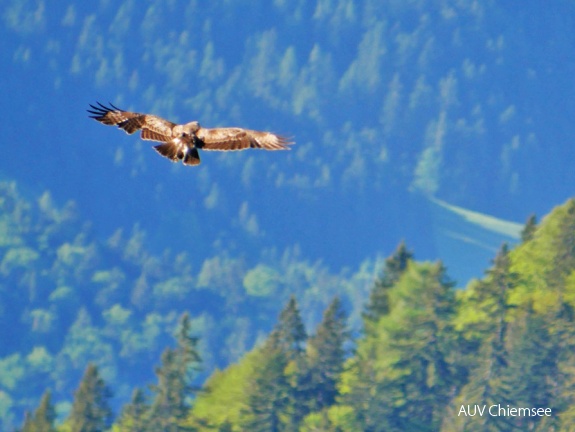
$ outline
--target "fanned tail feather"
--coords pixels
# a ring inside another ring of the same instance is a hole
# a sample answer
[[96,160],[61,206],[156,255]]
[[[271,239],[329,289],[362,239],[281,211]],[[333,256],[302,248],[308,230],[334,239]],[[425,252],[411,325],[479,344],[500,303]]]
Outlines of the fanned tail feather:
[[199,165],[200,163],[200,158],[198,150],[195,148],[189,148],[187,152],[184,157],[183,162],[186,165]]

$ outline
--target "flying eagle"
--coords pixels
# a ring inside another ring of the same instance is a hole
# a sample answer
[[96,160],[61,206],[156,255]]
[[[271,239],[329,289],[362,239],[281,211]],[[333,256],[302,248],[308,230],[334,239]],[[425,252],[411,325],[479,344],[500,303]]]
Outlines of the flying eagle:
[[127,133],[132,134],[141,129],[141,139],[160,142],[160,144],[153,147],[158,153],[174,162],[182,161],[186,165],[200,165],[199,149],[211,151],[232,151],[252,148],[270,150],[289,150],[289,145],[294,144],[285,138],[269,132],[263,132],[234,127],[226,128],[203,128],[196,120],[185,124],[176,124],[155,115],[130,112],[119,109],[110,103],[111,107],[107,107],[97,102],[98,106],[90,105],[90,117],[105,125],[116,125]]

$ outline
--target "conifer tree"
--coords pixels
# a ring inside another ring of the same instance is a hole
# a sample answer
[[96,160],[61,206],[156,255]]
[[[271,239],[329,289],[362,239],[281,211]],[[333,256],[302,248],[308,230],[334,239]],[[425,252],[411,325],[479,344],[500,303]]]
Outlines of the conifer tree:
[[24,423],[23,423],[21,428],[20,429],[16,429],[16,432],[33,432],[34,430],[32,424],[32,416],[30,413],[30,411],[26,411],[24,414]]
[[521,232],[521,239],[523,243],[524,243],[532,239],[533,235],[537,228],[537,220],[536,216],[534,214],[530,215],[525,224]]
[[549,236],[552,240],[550,245],[553,249],[554,256],[553,263],[553,271],[548,274],[547,281],[551,289],[564,290],[566,285],[565,278],[569,276],[575,269],[575,199],[570,199],[566,204],[554,212],[553,225],[550,220],[547,223]]
[[122,432],[145,432],[148,430],[149,418],[149,406],[147,405],[146,396],[141,389],[136,389],[132,394],[131,402],[124,407],[119,422]]
[[[478,332],[482,334],[496,346],[496,351],[499,352],[503,349],[504,339],[507,329],[507,323],[505,318],[508,311],[514,307],[508,304],[508,299],[517,282],[517,275],[511,272],[511,263],[507,244],[503,244],[499,250],[493,262],[492,268],[486,271],[486,277],[475,285],[471,290],[468,302],[471,309],[477,313],[482,313],[482,319],[471,325]],[[498,363],[504,364],[504,360],[499,360]]]
[[309,411],[304,397],[303,382],[305,375],[305,361],[304,350],[307,336],[295,297],[291,296],[287,304],[280,314],[279,321],[262,348],[262,354],[263,360],[256,371],[248,400],[248,406],[245,411],[247,422],[245,426],[247,430],[269,430],[296,431],[301,420]]
[[279,321],[275,328],[277,336],[272,338],[272,343],[276,343],[277,347],[285,358],[285,363],[284,373],[286,381],[289,385],[286,389],[287,393],[287,399],[284,416],[284,430],[289,431],[296,431],[300,422],[308,411],[304,395],[305,365],[305,360],[304,352],[307,335],[295,296],[292,295],[284,308],[280,314]]
[[287,304],[280,314],[279,321],[275,328],[278,343],[280,348],[291,361],[301,357],[307,337],[305,327],[302,321],[298,305],[294,295],[292,295]]
[[404,310],[399,309],[390,321],[387,329],[391,347],[400,358],[391,368],[390,373],[400,373],[399,377],[390,380],[390,390],[396,392],[402,402],[394,411],[393,422],[401,430],[416,430],[424,425],[431,430],[438,430],[456,380],[451,363],[451,355],[454,349],[453,333],[451,323],[455,310],[455,295],[452,282],[447,276],[445,267],[439,262],[413,268],[394,293],[395,305],[403,305]]
[[33,417],[30,413],[29,411],[26,411],[24,415],[24,421],[23,425],[19,430],[18,428],[17,432],[33,432],[35,431],[33,423]]
[[357,353],[343,379],[347,388],[341,399],[344,404],[350,407],[361,430],[374,431],[438,430],[455,383],[451,356],[454,349],[454,342],[452,338],[451,320],[455,310],[455,297],[452,282],[448,279],[441,263],[413,264],[406,268],[401,276],[389,291],[390,312],[381,318],[378,326],[363,339],[358,342]]
[[155,396],[151,409],[151,423],[152,429],[167,431],[179,431],[181,422],[185,419],[187,408],[186,400],[188,384],[186,378],[182,373],[182,369],[179,364],[176,350],[171,348],[166,348],[162,354],[161,359],[161,366],[156,369],[156,374],[158,378],[158,384],[153,389]]
[[46,391],[42,397],[39,406],[33,414],[26,412],[24,423],[20,431],[23,432],[50,432],[55,431],[54,422],[56,417],[54,408],[51,401],[51,391]]
[[381,316],[383,316],[389,313],[389,291],[401,276],[407,267],[408,263],[413,257],[412,252],[408,250],[403,240],[398,246],[395,252],[385,260],[383,271],[381,275],[375,282],[370,294],[368,303],[362,316],[363,316],[366,334],[370,332]]
[[[469,379],[461,391],[455,405],[467,400],[479,400],[489,406],[499,404],[512,404],[516,403],[512,394],[512,386],[509,374],[510,355],[508,347],[509,332],[508,327],[509,312],[514,308],[509,302],[509,298],[517,283],[517,275],[511,271],[511,262],[507,245],[503,243],[494,260],[492,268],[487,271],[485,278],[470,287],[460,313],[472,318],[462,331],[468,339],[474,339],[477,347],[470,350],[464,362],[470,366]],[[458,420],[466,430],[484,430],[488,431],[505,430],[509,427],[509,419],[504,417],[486,416],[476,416],[468,418],[462,417]]]
[[151,420],[149,424],[150,430],[160,430],[168,432],[186,430],[182,425],[187,415],[190,404],[190,398],[197,389],[192,386],[192,381],[201,361],[197,348],[198,339],[190,335],[191,329],[190,316],[186,313],[181,318],[178,330],[177,339],[178,344],[175,349],[167,348],[161,356],[161,365],[156,371],[159,383],[153,387],[155,395],[151,408]]
[[[553,325],[563,318],[552,314],[546,316],[537,314],[529,307],[522,317],[514,322],[511,329],[515,337],[510,341],[509,366],[505,372],[507,391],[511,406],[550,407],[557,414],[566,408],[558,397],[564,382],[568,381],[569,370],[563,371],[560,363],[561,359],[572,357],[572,349],[562,351],[561,346],[565,336],[551,331]],[[559,416],[555,415],[550,418],[541,417],[520,419],[515,418],[508,421],[518,429],[539,431],[560,430],[558,424]],[[573,393],[572,388],[567,388],[570,398]]]
[[340,299],[336,297],[327,308],[314,336],[309,339],[307,350],[307,367],[305,379],[306,396],[311,411],[319,411],[334,404],[338,392],[336,387],[345,359],[345,344],[349,336],[346,326],[346,315],[342,307]]
[[99,374],[99,369],[93,364],[89,364],[81,381],[79,386],[74,395],[74,399],[70,415],[68,421],[71,432],[101,432],[107,430],[111,423],[112,419],[112,413],[108,401],[111,396],[111,392]]
[[246,430],[254,432],[274,432],[287,430],[285,412],[289,405],[291,388],[285,372],[288,362],[286,354],[283,350],[278,330],[274,330],[262,348],[262,363],[254,373],[253,383],[247,396],[247,408],[244,414],[245,422],[242,426]]

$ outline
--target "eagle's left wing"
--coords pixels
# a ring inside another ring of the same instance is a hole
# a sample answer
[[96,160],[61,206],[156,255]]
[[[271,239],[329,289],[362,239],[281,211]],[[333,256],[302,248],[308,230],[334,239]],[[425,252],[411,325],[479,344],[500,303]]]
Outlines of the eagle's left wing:
[[204,150],[221,151],[227,151],[242,150],[252,148],[256,148],[270,150],[288,150],[291,143],[288,139],[269,132],[264,132],[238,128],[200,128],[196,134],[197,138],[202,142],[197,146]]
[[98,106],[90,105],[92,109],[87,111],[92,115],[90,117],[105,125],[115,125],[127,132],[128,134],[132,134],[141,129],[141,139],[165,142],[172,140],[172,131],[175,124],[158,116],[125,111],[116,107],[110,103],[111,107],[107,107],[97,102]]

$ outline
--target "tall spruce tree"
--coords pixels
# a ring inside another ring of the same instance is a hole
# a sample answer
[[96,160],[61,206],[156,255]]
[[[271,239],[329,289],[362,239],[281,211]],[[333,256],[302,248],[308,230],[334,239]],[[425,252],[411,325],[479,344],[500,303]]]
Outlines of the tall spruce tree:
[[304,352],[307,335],[295,297],[291,296],[287,304],[281,312],[278,322],[262,348],[263,360],[255,372],[254,382],[249,395],[245,418],[250,420],[245,424],[246,430],[297,431],[300,420],[309,412],[303,393],[303,381],[305,377],[305,359]]
[[[503,243],[494,260],[492,268],[487,271],[485,278],[469,288],[462,313],[474,317],[462,331],[469,338],[478,339],[477,348],[470,350],[465,363],[470,365],[470,378],[462,389],[455,405],[471,400],[481,401],[489,406],[499,404],[515,404],[512,393],[513,385],[510,380],[509,372],[508,327],[509,311],[515,308],[509,302],[509,298],[517,282],[517,276],[511,270],[511,262],[507,245]],[[477,416],[475,417],[461,417],[456,421],[467,430],[479,430],[492,431],[507,430],[510,420],[504,417]]]
[[33,419],[32,414],[28,411],[27,410],[24,414],[24,421],[22,426],[20,429],[16,429],[16,432],[34,432],[33,423]]
[[444,266],[439,262],[434,264],[423,264],[412,267],[395,289],[393,301],[396,309],[387,324],[386,329],[390,339],[389,346],[398,358],[392,365],[389,371],[391,375],[398,373],[398,377],[389,379],[389,390],[396,392],[396,407],[393,413],[392,424],[400,430],[438,430],[454,386],[456,382],[451,364],[451,357],[454,347],[453,333],[451,323],[455,310],[455,293],[453,289],[454,284],[448,277]]
[[288,364],[288,359],[283,349],[278,330],[274,330],[262,348],[262,362],[254,372],[252,384],[248,390],[247,401],[247,407],[244,413],[244,422],[241,428],[254,432],[276,432],[288,430],[285,413],[290,403],[291,386],[286,375],[286,368]]
[[532,239],[535,232],[537,228],[537,220],[536,215],[532,214],[533,215],[530,215],[525,224],[521,232],[521,239],[523,243],[524,243]]
[[161,366],[156,369],[156,374],[158,378],[158,384],[152,387],[155,395],[151,408],[151,419],[148,425],[149,430],[160,430],[168,432],[189,430],[182,425],[187,415],[190,405],[190,398],[197,389],[192,384],[194,375],[198,370],[201,359],[197,349],[198,339],[191,336],[191,323],[189,315],[185,313],[180,320],[177,336],[177,345],[176,349],[166,348],[161,357]]
[[284,425],[283,430],[290,431],[296,431],[300,422],[308,411],[303,394],[303,380],[305,380],[305,359],[304,352],[307,339],[307,335],[295,296],[292,295],[284,308],[280,314],[279,321],[275,328],[275,332],[277,332],[277,341],[278,347],[285,358],[286,364],[284,371],[285,377],[289,385],[287,394],[288,398],[284,411],[283,417]]
[[277,342],[280,348],[291,361],[301,357],[304,350],[304,345],[307,339],[307,335],[295,297],[293,294],[280,314],[279,321],[275,328],[277,335]]
[[342,379],[345,384],[345,391],[341,398],[343,404],[350,407],[361,430],[372,431],[438,430],[454,386],[454,378],[451,355],[454,350],[454,342],[452,338],[451,322],[455,309],[455,295],[452,282],[447,278],[445,270],[441,263],[414,263],[407,266],[402,275],[389,291],[389,313],[381,317],[378,326],[358,342],[356,355]]
[[324,313],[323,318],[314,335],[309,339],[307,347],[307,359],[305,380],[306,398],[309,404],[310,411],[319,411],[334,404],[338,394],[337,383],[345,362],[345,344],[349,337],[349,333],[346,328],[346,315],[340,300],[336,296]]
[[371,291],[368,303],[362,315],[364,322],[364,329],[366,333],[370,332],[381,317],[389,313],[389,291],[401,276],[407,267],[409,261],[413,259],[413,254],[407,248],[403,240],[392,255],[385,260],[384,267],[381,276],[377,278]]
[[109,400],[111,396],[111,391],[100,376],[99,371],[96,365],[90,364],[87,368],[81,381],[79,386],[74,395],[74,399],[70,415],[68,421],[71,432],[101,432],[106,430],[111,425],[112,419],[112,412],[109,405]]
[[149,407],[147,403],[146,396],[142,389],[134,389],[130,403],[123,408],[119,421],[120,429],[123,432],[147,432],[149,423]]
[[19,432],[51,432],[55,431],[54,422],[56,417],[54,408],[51,401],[51,391],[46,391],[42,397],[39,405],[33,414],[26,412],[24,423]]

